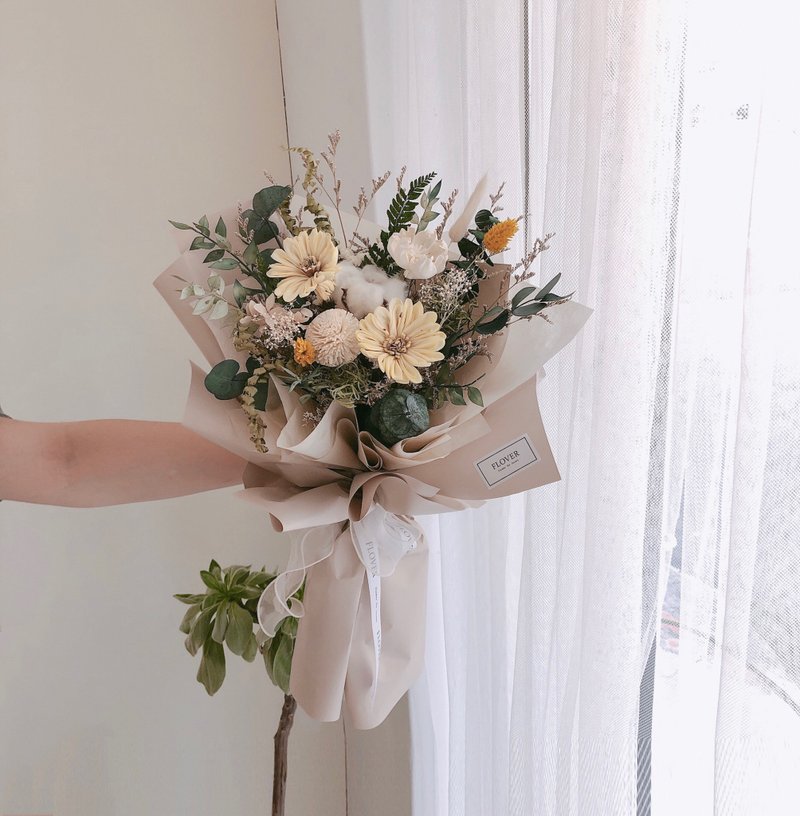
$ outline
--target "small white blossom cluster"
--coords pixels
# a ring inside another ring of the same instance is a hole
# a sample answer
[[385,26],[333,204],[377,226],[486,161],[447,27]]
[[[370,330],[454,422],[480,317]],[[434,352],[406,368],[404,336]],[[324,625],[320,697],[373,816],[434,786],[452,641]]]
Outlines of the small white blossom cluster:
[[239,321],[239,328],[252,333],[267,350],[276,350],[291,345],[303,326],[312,317],[312,312],[308,309],[293,310],[276,304],[274,294],[265,299],[257,297],[248,299],[243,306],[244,315]]
[[425,308],[436,312],[443,320],[459,307],[465,296],[476,283],[475,272],[451,265],[445,273],[419,284],[418,295]]

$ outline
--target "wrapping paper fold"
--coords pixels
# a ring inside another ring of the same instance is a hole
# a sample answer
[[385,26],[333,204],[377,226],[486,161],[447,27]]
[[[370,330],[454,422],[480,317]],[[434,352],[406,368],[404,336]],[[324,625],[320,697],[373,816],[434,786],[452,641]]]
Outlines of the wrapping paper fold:
[[[461,375],[470,381],[480,374],[484,407],[449,405],[432,413],[429,431],[388,448],[358,427],[354,410],[334,403],[316,426],[303,422],[304,407],[278,379],[272,380],[264,416],[268,454],[258,453],[250,441],[247,418],[235,400],[218,401],[204,389],[204,372],[194,364],[184,424],[198,434],[247,460],[241,497],[262,507],[276,530],[290,532],[325,526],[330,536],[330,556],[306,570],[306,586],[292,666],[291,689],[301,707],[315,720],[337,720],[343,711],[355,728],[378,726],[406,690],[422,666],[428,555],[424,542],[400,560],[392,574],[380,581],[381,652],[377,678],[367,572],[353,544],[351,523],[362,521],[376,504],[389,513],[405,517],[454,511],[556,481],[560,477],[543,427],[536,397],[536,374],[546,362],[575,336],[590,314],[590,309],[570,301],[548,311],[548,319],[523,320],[492,340],[492,359],[478,358]],[[225,358],[244,360],[233,348],[228,327],[194,316],[189,302],[179,301],[177,275],[189,282],[204,283],[209,274],[200,254],[189,252],[185,234],[180,232],[183,254],[154,283],[212,366]],[[505,270],[496,267],[481,295],[490,299]],[[236,209],[211,216],[235,223]],[[234,273],[223,273],[230,284]]]

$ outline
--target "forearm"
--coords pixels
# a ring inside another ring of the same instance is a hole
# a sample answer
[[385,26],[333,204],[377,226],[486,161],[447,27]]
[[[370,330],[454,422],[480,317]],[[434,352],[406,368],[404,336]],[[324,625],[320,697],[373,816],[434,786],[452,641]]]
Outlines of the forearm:
[[102,420],[68,423],[30,423],[0,418],[0,498],[36,503],[78,507],[90,507],[146,501],[190,494],[240,484],[245,462],[238,457],[210,443],[178,424],[124,420]]

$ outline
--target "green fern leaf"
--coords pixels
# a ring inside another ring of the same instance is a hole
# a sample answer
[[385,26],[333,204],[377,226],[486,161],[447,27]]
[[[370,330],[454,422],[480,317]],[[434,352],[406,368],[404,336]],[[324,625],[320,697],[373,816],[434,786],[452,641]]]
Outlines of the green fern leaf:
[[388,231],[390,235],[407,227],[411,222],[418,202],[425,189],[436,176],[436,173],[430,173],[413,180],[410,184],[408,190],[400,189],[392,201],[388,210]]

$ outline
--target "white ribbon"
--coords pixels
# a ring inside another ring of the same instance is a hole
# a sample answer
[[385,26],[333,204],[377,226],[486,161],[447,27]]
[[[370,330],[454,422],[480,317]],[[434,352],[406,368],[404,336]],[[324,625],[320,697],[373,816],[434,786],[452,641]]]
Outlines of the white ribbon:
[[[408,553],[416,548],[423,532],[413,521],[388,512],[378,505],[374,505],[363,519],[350,524],[351,537],[358,557],[365,568],[370,602],[370,614],[375,656],[375,673],[371,691],[373,700],[376,694],[382,648],[381,611],[381,579],[392,575],[401,559]],[[340,523],[310,528],[301,539],[293,544],[286,570],[280,574],[269,584],[260,597],[257,610],[259,624],[268,637],[273,637],[281,623],[287,617],[302,618],[304,613],[303,602],[293,597],[303,584],[308,570],[331,555],[336,541],[343,529]]]
[[370,602],[370,614],[375,656],[375,671],[372,685],[371,694],[373,701],[376,694],[382,650],[381,609],[381,579],[392,574],[402,557],[415,548],[421,536],[421,531],[398,516],[387,512],[379,506],[373,506],[363,520],[353,522],[351,526],[352,537],[358,556],[365,568]]

